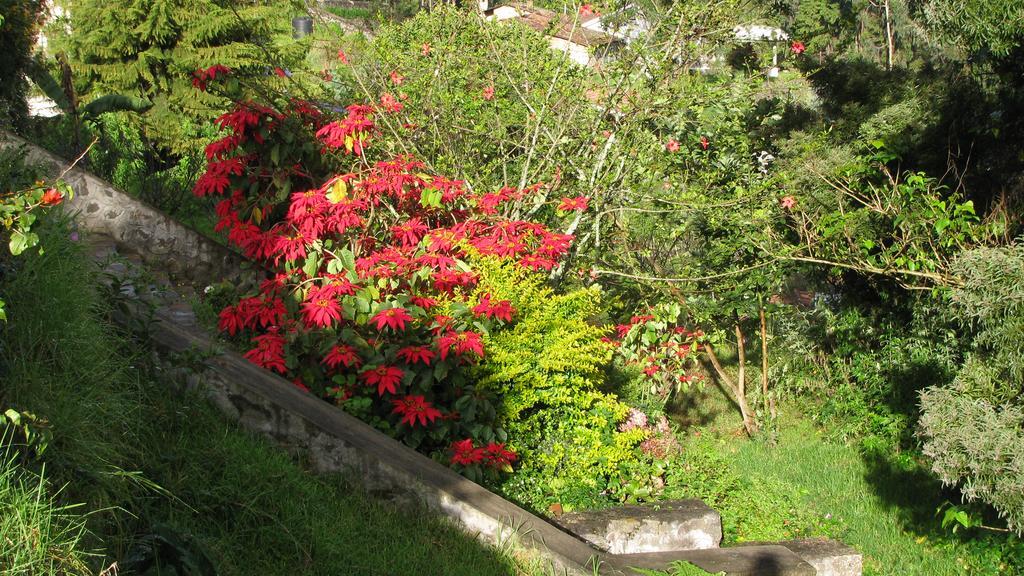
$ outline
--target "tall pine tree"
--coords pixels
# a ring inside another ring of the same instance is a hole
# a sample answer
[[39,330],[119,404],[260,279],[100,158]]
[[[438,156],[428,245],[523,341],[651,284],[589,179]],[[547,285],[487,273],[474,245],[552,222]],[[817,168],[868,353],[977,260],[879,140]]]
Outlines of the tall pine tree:
[[56,48],[65,51],[79,89],[89,96],[118,93],[149,99],[154,105],[142,118],[144,135],[154,147],[172,155],[194,148],[196,128],[222,112],[227,104],[215,96],[194,89],[191,82],[194,70],[221,63],[240,74],[273,76],[274,67],[286,68],[301,62],[305,51],[290,38],[290,19],[298,7],[288,0],[267,0],[260,2],[233,0],[130,0],[119,2],[104,0],[64,0],[70,15],[70,33],[54,43]]

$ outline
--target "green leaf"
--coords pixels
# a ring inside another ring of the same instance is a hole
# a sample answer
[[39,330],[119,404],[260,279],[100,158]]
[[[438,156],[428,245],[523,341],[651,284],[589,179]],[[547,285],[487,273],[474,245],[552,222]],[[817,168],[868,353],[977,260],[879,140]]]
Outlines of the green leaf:
[[16,256],[24,252],[25,250],[34,246],[38,243],[38,236],[31,232],[24,232],[20,230],[15,230],[12,234],[9,246],[11,253]]

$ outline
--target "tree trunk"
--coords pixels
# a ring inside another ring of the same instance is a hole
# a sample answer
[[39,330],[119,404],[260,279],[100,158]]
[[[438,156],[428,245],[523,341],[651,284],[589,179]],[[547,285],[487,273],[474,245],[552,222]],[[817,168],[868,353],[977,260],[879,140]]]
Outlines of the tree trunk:
[[769,395],[768,384],[768,369],[769,365],[768,360],[767,329],[766,315],[762,299],[759,304],[759,308],[761,335],[761,350],[762,364],[761,373],[762,393],[767,404],[771,418],[774,421],[777,417],[775,398]]
[[750,409],[746,399],[745,382],[745,371],[746,365],[744,336],[738,321],[734,325],[737,342],[738,361],[737,396],[741,411],[745,428],[750,436],[756,433],[758,428],[754,414]]
[[887,47],[887,70],[892,70],[894,57],[894,38],[891,23],[890,0],[884,0],[885,23]]
[[710,361],[724,387],[732,393],[735,401],[740,410],[743,421],[744,428],[749,436],[754,436],[758,430],[756,421],[746,399],[743,380],[744,376],[744,356],[742,340],[742,333],[737,323],[736,330],[740,337],[738,348],[741,360],[738,382],[730,378],[722,367],[711,345],[705,343],[705,350]]

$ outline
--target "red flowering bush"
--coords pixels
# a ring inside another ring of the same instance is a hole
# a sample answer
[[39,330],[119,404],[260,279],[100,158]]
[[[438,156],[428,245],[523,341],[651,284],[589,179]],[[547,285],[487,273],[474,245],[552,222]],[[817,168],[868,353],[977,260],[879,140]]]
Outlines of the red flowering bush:
[[[245,255],[264,264],[270,272],[258,290],[219,312],[219,330],[250,344],[246,358],[345,408],[411,445],[443,456],[470,475],[509,469],[517,455],[504,447],[505,434],[498,426],[493,395],[466,383],[462,369],[486,358],[485,336],[515,319],[516,311],[509,302],[475,290],[478,279],[469,257],[485,256],[532,270],[550,270],[566,252],[573,237],[556,233],[539,224],[505,217],[501,210],[507,202],[528,200],[540,187],[471,193],[462,182],[429,173],[421,162],[406,156],[376,161],[367,157],[369,145],[378,137],[377,118],[401,110],[400,102],[349,106],[339,115],[295,99],[276,104],[240,102],[217,120],[225,136],[207,147],[208,168],[194,186],[196,196],[219,196],[217,226]],[[213,86],[225,71],[196,73],[198,89]]]
[[631,316],[630,322],[616,326],[617,344],[617,357],[624,365],[639,368],[643,393],[656,398],[658,404],[664,405],[676,391],[688,389],[691,384],[702,385],[697,359],[701,349],[700,341],[704,334],[700,330],[692,331],[678,322],[682,311],[679,303],[651,308],[647,314]]

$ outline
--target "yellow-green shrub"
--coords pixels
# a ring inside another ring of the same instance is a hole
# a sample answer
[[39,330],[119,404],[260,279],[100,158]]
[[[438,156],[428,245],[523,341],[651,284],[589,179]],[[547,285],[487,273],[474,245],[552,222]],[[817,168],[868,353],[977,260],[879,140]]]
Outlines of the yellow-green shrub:
[[554,293],[538,276],[515,266],[483,258],[474,264],[481,277],[473,298],[477,301],[486,294],[494,301],[509,300],[516,311],[513,326],[485,337],[487,360],[474,373],[478,388],[495,393],[500,400],[499,416],[509,436],[509,446],[520,454],[520,464],[515,474],[503,483],[502,489],[511,497],[541,510],[556,501],[566,509],[597,506],[607,502],[607,480],[625,465],[641,458],[637,446],[647,434],[641,428],[620,433],[616,427],[627,415],[630,407],[599,389],[603,370],[612,357],[612,345],[602,339],[608,331],[594,322],[601,312],[601,294],[597,288],[579,289],[563,294]]

